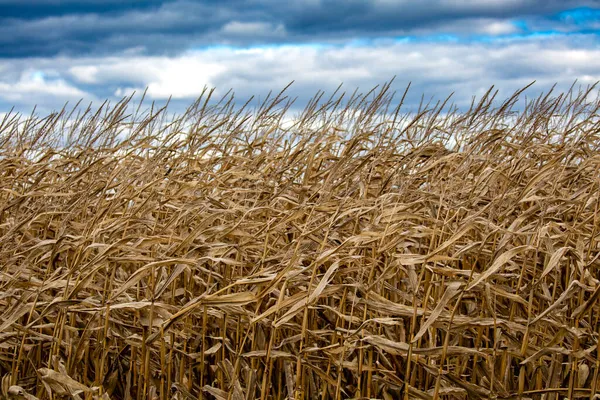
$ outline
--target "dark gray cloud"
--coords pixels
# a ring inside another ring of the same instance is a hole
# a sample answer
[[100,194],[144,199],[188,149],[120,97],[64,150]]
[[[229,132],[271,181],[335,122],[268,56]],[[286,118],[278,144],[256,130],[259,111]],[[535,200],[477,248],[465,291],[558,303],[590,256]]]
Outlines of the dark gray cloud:
[[[145,54],[176,54],[187,49],[211,45],[226,45],[243,46],[274,43],[333,42],[357,38],[434,34],[502,34],[517,30],[515,21],[547,19],[556,25],[562,23],[553,19],[557,12],[575,8],[600,6],[599,0],[374,0],[303,0],[283,2],[277,0],[229,1],[152,0],[148,1],[131,0],[119,1],[0,0],[0,57],[27,57],[36,56],[109,54],[134,49]],[[484,30],[491,25],[499,29]]]

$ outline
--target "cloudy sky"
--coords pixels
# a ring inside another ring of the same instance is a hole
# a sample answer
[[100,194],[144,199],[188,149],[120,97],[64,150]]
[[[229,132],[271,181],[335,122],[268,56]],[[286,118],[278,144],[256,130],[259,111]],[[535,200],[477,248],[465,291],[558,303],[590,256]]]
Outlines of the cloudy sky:
[[163,0],[0,0],[0,113],[11,108],[28,113],[36,104],[40,113],[61,108],[65,102],[116,100],[134,91],[141,92],[148,87],[148,98],[161,102],[172,96],[176,107],[190,104],[206,87],[217,87],[217,94],[233,89],[241,104],[252,95],[263,96],[270,90],[276,91],[295,81],[289,91],[302,106],[319,88],[331,93],[341,82],[350,93],[357,87],[365,91],[394,77],[394,88],[400,92],[412,81],[409,104],[417,104],[421,96],[443,98],[454,91],[454,103],[464,107],[494,84],[504,95],[537,80],[529,93],[536,94],[556,84],[561,89],[568,88],[576,79],[583,87],[600,79],[600,0],[300,0],[287,2],[275,0]]

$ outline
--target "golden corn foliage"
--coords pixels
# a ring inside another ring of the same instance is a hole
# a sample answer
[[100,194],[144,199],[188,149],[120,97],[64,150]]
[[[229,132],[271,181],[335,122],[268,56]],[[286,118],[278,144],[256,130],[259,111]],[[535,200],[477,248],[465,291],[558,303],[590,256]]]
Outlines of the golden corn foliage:
[[406,113],[393,102],[389,84],[365,94],[316,96],[300,114],[291,118],[289,99],[283,94],[268,98],[255,110],[237,106],[229,95],[215,102],[208,91],[183,114],[170,118],[165,109],[141,111],[128,98],[115,105],[69,113],[65,110],[43,118],[7,115],[0,125],[0,372],[4,399],[61,399],[288,399],[593,398],[599,391],[598,325],[600,288],[600,100],[590,100],[596,89],[558,94],[547,93],[519,108],[515,106],[520,92],[500,103],[491,90],[468,110],[460,112],[446,103],[422,104],[418,112]]

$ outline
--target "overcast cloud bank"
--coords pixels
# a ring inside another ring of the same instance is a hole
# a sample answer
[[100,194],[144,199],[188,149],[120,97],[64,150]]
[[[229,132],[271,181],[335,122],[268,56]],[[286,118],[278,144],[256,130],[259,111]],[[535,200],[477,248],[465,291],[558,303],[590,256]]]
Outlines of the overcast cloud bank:
[[174,108],[181,109],[198,96],[205,87],[217,87],[217,94],[233,89],[241,102],[253,95],[260,97],[283,88],[291,81],[296,81],[289,91],[301,105],[318,90],[333,91],[341,82],[349,92],[358,87],[365,90],[396,77],[393,88],[403,90],[410,81],[413,86],[406,103],[415,106],[424,96],[442,99],[452,92],[454,102],[463,108],[494,84],[505,95],[536,80],[529,92],[533,96],[557,83],[559,89],[566,89],[576,80],[584,86],[596,82],[600,76],[599,18],[598,1],[544,1],[522,0],[460,1],[438,0],[432,2],[374,0],[370,1],[330,1],[306,0],[287,5],[267,0],[218,2],[212,1],[95,1],[85,2],[46,0],[14,1],[0,0],[0,112],[14,107],[26,113],[36,104],[40,113],[60,108],[65,102],[115,100],[146,88],[149,100],[164,101],[172,96]]

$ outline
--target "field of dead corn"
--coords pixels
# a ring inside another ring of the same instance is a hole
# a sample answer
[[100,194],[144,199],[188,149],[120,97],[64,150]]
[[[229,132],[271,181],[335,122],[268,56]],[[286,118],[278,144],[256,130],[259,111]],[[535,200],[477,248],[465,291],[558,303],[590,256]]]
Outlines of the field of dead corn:
[[421,105],[419,110],[403,113],[401,93],[392,94],[389,83],[366,94],[319,93],[301,113],[292,113],[284,91],[255,107],[235,105],[231,94],[219,99],[209,90],[183,113],[173,117],[163,109],[134,105],[131,98],[96,110],[60,111],[44,118],[9,114],[0,122],[0,374],[3,399],[334,399],[357,398],[398,399],[565,399],[600,397],[599,307],[600,285],[600,103],[594,87],[525,99],[521,91],[502,101],[493,90],[460,112],[448,102]]

